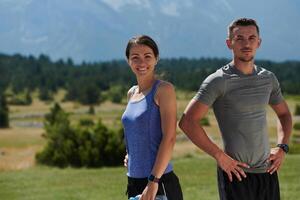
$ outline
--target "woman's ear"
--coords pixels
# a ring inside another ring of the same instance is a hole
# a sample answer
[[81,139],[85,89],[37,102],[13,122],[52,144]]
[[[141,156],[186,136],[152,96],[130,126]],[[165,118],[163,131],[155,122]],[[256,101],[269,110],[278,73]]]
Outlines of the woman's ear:
[[156,58],[156,62],[155,65],[157,65],[160,59],[159,56]]

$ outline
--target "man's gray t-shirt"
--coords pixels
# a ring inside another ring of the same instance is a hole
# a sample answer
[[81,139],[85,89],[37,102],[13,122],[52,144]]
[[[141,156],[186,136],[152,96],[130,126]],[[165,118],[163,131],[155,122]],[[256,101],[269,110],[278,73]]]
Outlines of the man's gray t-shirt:
[[207,105],[212,106],[222,135],[225,152],[233,158],[239,161],[247,163],[252,168],[248,169],[244,169],[246,172],[259,173],[265,172],[269,165],[267,159],[270,153],[266,117],[266,106],[269,104],[276,105],[283,101],[283,99],[278,81],[273,73],[256,65],[252,74],[248,75],[243,74],[233,66],[228,64],[206,78],[203,82],[194,98]]

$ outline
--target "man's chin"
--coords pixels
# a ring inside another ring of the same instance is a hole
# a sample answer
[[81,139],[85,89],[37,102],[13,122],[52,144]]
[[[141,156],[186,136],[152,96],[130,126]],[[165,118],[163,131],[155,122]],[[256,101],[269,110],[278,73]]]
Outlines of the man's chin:
[[238,59],[243,62],[249,62],[253,61],[254,57],[247,58],[241,57]]

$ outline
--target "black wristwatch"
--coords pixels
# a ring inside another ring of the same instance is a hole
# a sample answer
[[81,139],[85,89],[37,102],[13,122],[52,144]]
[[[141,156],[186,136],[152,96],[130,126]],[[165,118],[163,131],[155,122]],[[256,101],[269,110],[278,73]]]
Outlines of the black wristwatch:
[[289,146],[286,144],[277,144],[277,147],[281,148],[285,153],[288,153],[289,151]]
[[155,183],[159,183],[160,179],[151,174],[148,178],[148,181],[155,182]]

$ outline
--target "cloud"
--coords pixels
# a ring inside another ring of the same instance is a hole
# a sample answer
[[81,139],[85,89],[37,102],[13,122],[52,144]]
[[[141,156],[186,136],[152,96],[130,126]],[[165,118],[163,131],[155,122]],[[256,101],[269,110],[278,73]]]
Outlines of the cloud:
[[161,12],[165,14],[166,15],[173,16],[177,17],[181,15],[180,14],[178,10],[178,4],[174,2],[170,2],[172,3],[164,4],[161,6]]
[[33,0],[19,0],[15,1],[11,0],[0,0],[0,11],[9,10],[15,12],[19,12],[24,10],[24,8],[25,8],[32,3]]
[[228,0],[216,0],[215,3],[217,4],[221,7],[222,7],[228,11],[228,12],[232,13],[233,12],[233,8],[232,7],[229,3]]
[[49,41],[48,40],[48,36],[42,36],[35,38],[23,37],[21,38],[21,42],[27,44],[33,45],[37,45],[41,43]]
[[140,8],[151,8],[149,0],[103,0],[101,1],[105,3],[114,10],[118,12],[119,11],[123,8],[122,7],[129,5],[132,6],[138,6]]
[[185,7],[190,9],[193,8],[194,4],[192,0],[186,0],[181,2]]

